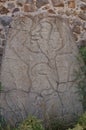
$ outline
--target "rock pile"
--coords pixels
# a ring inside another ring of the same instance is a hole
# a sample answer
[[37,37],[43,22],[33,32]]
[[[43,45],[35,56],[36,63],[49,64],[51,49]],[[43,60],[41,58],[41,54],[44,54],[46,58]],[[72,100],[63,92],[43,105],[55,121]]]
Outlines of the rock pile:
[[[62,16],[63,16],[69,20],[70,26],[74,34],[75,40],[78,42],[82,42],[82,36],[84,32],[85,34],[86,30],[86,0],[52,0],[52,3],[54,7],[54,9],[55,10],[53,11],[52,11],[50,3],[49,5],[49,0],[36,0],[38,1],[32,0],[0,0],[0,11],[1,15],[15,16],[14,15],[15,13],[26,12],[34,12],[32,11],[43,9],[41,10],[46,10],[51,13],[55,13],[53,12],[55,11],[58,14]],[[86,40],[85,37],[84,39]]]

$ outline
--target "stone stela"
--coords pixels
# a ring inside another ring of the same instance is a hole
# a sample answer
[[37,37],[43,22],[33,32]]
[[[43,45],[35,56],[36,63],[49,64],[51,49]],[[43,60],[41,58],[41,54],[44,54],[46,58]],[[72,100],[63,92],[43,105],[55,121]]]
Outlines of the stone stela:
[[2,114],[12,125],[26,118],[28,114],[33,114],[40,118],[44,119],[45,115],[49,117],[57,117],[66,119],[71,120],[71,118],[74,118],[74,115],[78,115],[82,113],[82,106],[76,93],[76,83],[74,75],[74,71],[79,69],[79,65],[76,58],[78,55],[78,50],[67,22],[62,18],[54,14],[44,13],[38,13],[40,14],[35,13],[35,15],[17,16],[14,17],[9,30],[5,52],[3,59],[1,73],[1,78],[3,89],[0,100],[1,112]]

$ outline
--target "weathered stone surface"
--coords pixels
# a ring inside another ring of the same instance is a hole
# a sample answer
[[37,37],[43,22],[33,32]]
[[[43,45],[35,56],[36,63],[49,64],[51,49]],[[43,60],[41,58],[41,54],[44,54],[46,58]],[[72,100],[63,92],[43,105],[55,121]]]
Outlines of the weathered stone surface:
[[86,22],[84,22],[83,25],[83,29],[85,29],[86,31]]
[[64,7],[64,1],[62,0],[52,0],[53,5],[56,6],[60,7]]
[[81,19],[86,21],[86,13],[82,13],[82,11],[79,15],[79,16]]
[[78,34],[80,34],[80,26],[74,26],[73,31],[74,32]]
[[41,15],[33,17],[27,16],[15,18],[12,23],[9,32],[8,39],[6,47],[2,65],[1,80],[4,87],[3,93],[1,93],[0,103],[2,115],[4,115],[8,121],[12,124],[18,122],[26,117],[30,113],[38,116],[39,117],[43,118],[48,115],[49,116],[61,117],[70,119],[74,115],[80,114],[82,112],[82,108],[81,104],[78,99],[78,95],[76,93],[76,84],[74,75],[73,75],[75,70],[78,69],[78,63],[76,57],[78,53],[77,48],[74,41],[71,33],[68,27],[68,25],[63,19],[56,16],[49,16],[45,13],[44,17],[42,13],[42,18],[38,17]]
[[78,39],[78,37],[76,33],[73,33],[73,35],[76,42]]
[[15,7],[15,6],[14,2],[9,2],[11,3],[7,3],[7,7],[10,9],[16,8]]
[[24,12],[32,12],[36,9],[34,9],[34,5],[32,4],[25,4],[24,7]]
[[16,3],[20,5],[24,5],[22,4],[26,3],[27,0],[16,0]]
[[80,0],[82,1],[86,3],[86,0]]
[[83,10],[86,10],[86,4],[81,4],[80,8]]
[[48,4],[48,0],[37,0],[37,7],[39,8],[44,5],[47,4]]
[[84,38],[86,42],[86,31],[84,31],[81,35],[81,39],[83,39],[84,41]]
[[6,14],[10,11],[8,9],[3,6],[0,6],[0,14]]
[[1,16],[0,19],[0,23],[4,26],[8,26],[12,20],[12,17],[8,16]]
[[69,0],[68,3],[68,7],[71,8],[75,8],[75,0]]

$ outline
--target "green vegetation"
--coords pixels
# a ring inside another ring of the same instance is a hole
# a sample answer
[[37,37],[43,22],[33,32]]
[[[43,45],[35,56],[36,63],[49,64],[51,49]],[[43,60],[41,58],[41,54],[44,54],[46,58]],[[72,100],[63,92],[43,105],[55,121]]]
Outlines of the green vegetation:
[[44,130],[41,120],[40,120],[33,116],[29,116],[28,118],[21,123],[19,124],[18,128],[14,128],[7,124],[6,123],[4,119],[2,118],[1,117],[0,126],[0,130]]
[[[78,59],[80,63],[82,59],[83,61],[83,62],[80,67],[80,69],[77,73],[77,77],[78,83],[77,87],[78,89],[78,93],[80,96],[80,101],[82,102],[83,110],[86,111],[86,51],[86,47],[81,47],[79,51],[80,51],[81,57],[82,58],[79,57]],[[86,130],[86,112],[79,118],[79,119],[77,123],[74,128],[71,129],[70,127],[68,130]]]
[[49,124],[47,128],[44,130],[67,130],[69,128],[73,128],[73,126],[78,122],[76,120],[69,122],[66,121],[62,119],[61,120],[57,119],[51,119],[49,122]]
[[77,124],[74,128],[71,129],[70,127],[68,130],[84,130],[82,126],[79,125],[81,124]]
[[0,130],[5,130],[5,126],[7,129],[7,125],[5,119],[4,120],[3,116],[0,115]]
[[86,111],[79,119],[77,123],[74,128],[70,129],[70,128],[67,130],[86,130]]
[[82,129],[86,129],[86,111],[79,119],[78,123],[84,128]]
[[33,116],[29,116],[28,118],[19,125],[18,130],[44,130],[44,129],[41,123],[41,120],[40,120]]
[[80,49],[80,53],[84,61],[84,62],[86,66],[86,47],[81,47]]
[[0,130],[86,130],[86,111],[78,120],[76,124],[76,126],[75,124],[73,129],[73,125],[72,125],[68,123],[69,124],[65,123],[64,125],[64,122],[58,122],[58,120],[55,124],[55,122],[51,122],[54,124],[51,124],[51,127],[46,129],[43,128],[42,121],[33,116],[30,116],[25,120],[21,123],[19,124],[18,128],[13,128],[9,125],[5,123],[7,122],[3,119],[3,117],[0,118],[1,119],[0,122]]
[[[80,65],[80,69],[77,73],[76,71],[77,82],[78,80],[77,87],[77,91],[80,97],[80,101],[82,102],[83,110],[86,111],[86,47],[81,47],[80,50],[81,57],[78,58],[79,62],[81,62],[82,64]],[[81,60],[83,60],[83,63],[82,62]]]

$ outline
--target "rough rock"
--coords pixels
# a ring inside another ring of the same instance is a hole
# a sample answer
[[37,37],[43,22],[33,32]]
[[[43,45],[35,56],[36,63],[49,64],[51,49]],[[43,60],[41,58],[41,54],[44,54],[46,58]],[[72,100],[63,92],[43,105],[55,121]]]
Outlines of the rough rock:
[[62,118],[70,120],[71,118],[74,119],[74,115],[78,115],[82,113],[82,106],[76,93],[76,84],[74,75],[74,71],[79,69],[79,65],[77,61],[76,56],[78,55],[78,51],[74,40],[71,32],[66,21],[62,18],[56,15],[51,15],[47,13],[42,13],[42,14],[31,16],[33,15],[15,17],[11,24],[11,27],[9,31],[8,38],[5,50],[5,54],[3,60],[2,66],[1,75],[2,86],[4,86],[4,90],[1,94],[0,103],[2,116],[3,115],[12,125],[26,118],[28,114],[33,114],[43,119],[46,115],[49,117]]
[[68,1],[68,7],[71,8],[75,8],[76,4],[75,6],[75,0],[72,0]]
[[11,9],[15,8],[15,6],[14,2],[9,2],[11,3],[7,3],[7,7],[11,10]]
[[86,31],[86,22],[83,23],[83,27]]
[[78,34],[80,34],[80,26],[74,26],[73,31],[74,32]]
[[52,0],[53,6],[58,7],[64,7],[64,1],[62,0]]
[[20,5],[24,5],[22,4],[26,3],[27,0],[17,0],[16,3]]
[[48,0],[37,0],[37,7],[39,8],[44,5],[47,4],[48,4]]
[[82,1],[86,3],[86,0],[80,0]]
[[86,21],[86,13],[80,12],[79,16],[81,19]]
[[12,20],[12,17],[8,16],[1,16],[0,19],[0,23],[4,26],[8,26]]
[[6,14],[10,11],[8,9],[3,6],[0,6],[0,14]]
[[33,4],[27,4],[29,3],[25,4],[24,5],[24,12],[33,12],[34,11],[34,7]]
[[81,4],[80,7],[82,10],[86,10],[86,4]]

